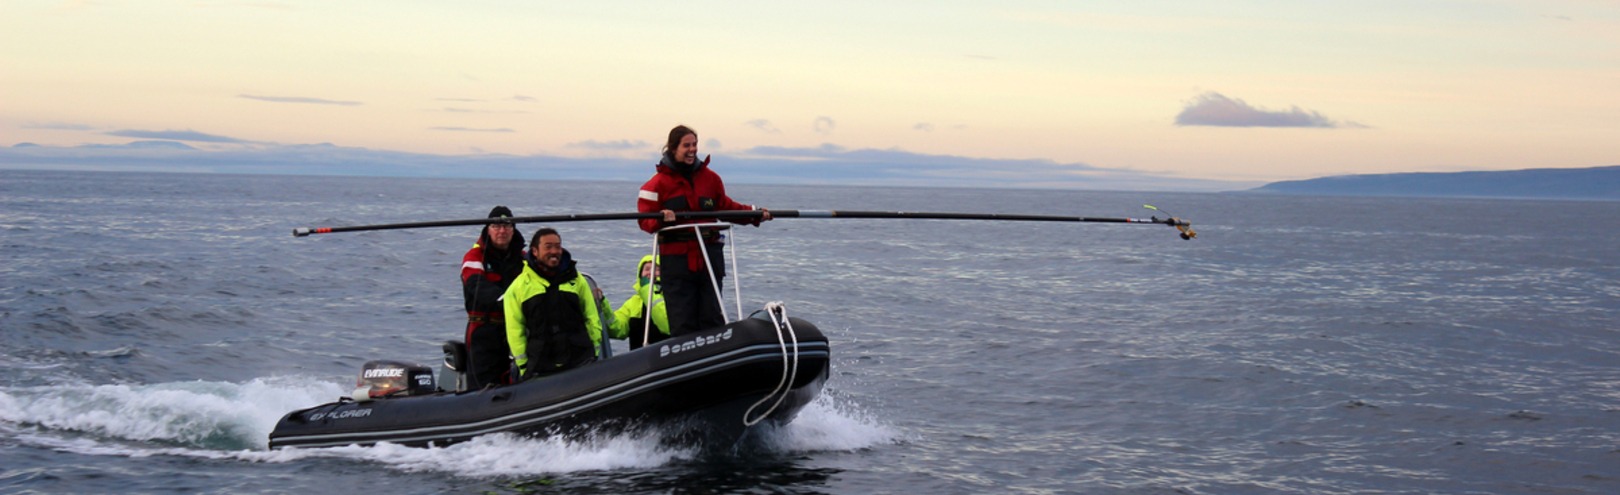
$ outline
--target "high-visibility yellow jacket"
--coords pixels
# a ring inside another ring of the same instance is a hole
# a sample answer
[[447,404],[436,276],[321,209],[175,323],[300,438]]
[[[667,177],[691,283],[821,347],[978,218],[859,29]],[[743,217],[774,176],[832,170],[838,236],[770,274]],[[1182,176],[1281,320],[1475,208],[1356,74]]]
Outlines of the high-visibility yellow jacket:
[[638,276],[633,287],[635,294],[622,303],[614,313],[614,320],[610,326],[611,334],[615,339],[626,339],[631,342],[632,348],[639,347],[642,342],[641,334],[646,324],[645,315],[648,300],[652,300],[652,321],[657,333],[647,340],[653,342],[667,338],[669,334],[669,325],[662,292],[653,292],[652,283],[644,283],[639,276],[644,266],[653,262],[653,255],[647,255],[642,258],[635,272]]
[[[603,326],[587,279],[575,269],[573,261],[565,254],[563,264],[549,280],[536,271],[532,260],[526,262],[522,272],[512,283],[502,297],[508,342],[520,376],[527,377],[531,372],[548,373],[570,368],[599,357],[599,346],[603,337]],[[546,323],[532,320],[537,317],[549,318],[564,322],[580,322],[559,329],[576,348],[562,349],[547,349],[540,326]],[[574,357],[562,362],[540,363],[541,369],[530,370],[530,357],[542,355],[548,352],[561,353]],[[532,307],[549,293],[554,298],[577,299],[577,303],[565,300],[560,301],[568,304],[543,308]],[[571,311],[579,311],[578,315],[546,315],[530,314],[536,311],[555,311],[559,308],[567,308]],[[589,352],[589,356],[577,356],[584,352]],[[530,328],[532,322],[538,328]]]

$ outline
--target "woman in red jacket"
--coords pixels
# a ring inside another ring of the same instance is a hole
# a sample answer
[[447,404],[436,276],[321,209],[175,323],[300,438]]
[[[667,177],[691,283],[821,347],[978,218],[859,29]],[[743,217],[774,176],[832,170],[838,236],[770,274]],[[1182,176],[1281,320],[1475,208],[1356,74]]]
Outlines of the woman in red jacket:
[[[681,229],[664,232],[659,238],[661,281],[672,337],[721,326],[725,323],[718,294],[722,288],[725,267],[722,252],[723,241],[718,228],[704,228],[702,233]],[[640,227],[651,234],[671,225],[715,222],[713,218],[690,218],[677,221],[674,212],[697,211],[761,210],[761,218],[753,220],[730,220],[734,223],[756,225],[772,218],[767,210],[734,201],[727,196],[720,176],[708,168],[709,157],[697,161],[698,137],[694,130],[682,125],[671,130],[655,175],[640,188],[637,204],[639,213],[662,212],[663,218],[640,219]],[[708,253],[709,264],[704,262],[704,250]]]

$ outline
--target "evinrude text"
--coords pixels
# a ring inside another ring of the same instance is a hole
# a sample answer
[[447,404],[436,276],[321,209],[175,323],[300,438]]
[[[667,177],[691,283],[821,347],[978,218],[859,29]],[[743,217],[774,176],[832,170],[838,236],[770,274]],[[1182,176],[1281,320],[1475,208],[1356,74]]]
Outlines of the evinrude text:
[[404,376],[405,370],[402,368],[380,368],[376,369],[368,369],[363,371],[363,378],[392,378]]

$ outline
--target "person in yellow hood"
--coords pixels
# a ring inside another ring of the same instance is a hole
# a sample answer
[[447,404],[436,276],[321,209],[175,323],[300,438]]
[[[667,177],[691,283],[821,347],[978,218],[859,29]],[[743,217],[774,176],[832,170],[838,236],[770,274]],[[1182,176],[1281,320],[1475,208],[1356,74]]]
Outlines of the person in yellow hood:
[[519,376],[524,379],[561,372],[595,361],[599,356],[599,347],[603,337],[602,322],[588,281],[578,270],[570,254],[562,248],[560,234],[552,228],[541,228],[531,237],[530,256],[521,273],[512,283],[503,296],[507,338]]
[[[616,338],[625,338],[632,350],[642,347],[644,342],[648,344],[660,341],[669,337],[669,325],[662,291],[659,290],[655,264],[651,254],[642,258],[639,264],[637,280],[633,287],[635,292],[615,311],[610,333]],[[654,330],[648,337],[646,313],[648,301],[652,301],[652,325]]]

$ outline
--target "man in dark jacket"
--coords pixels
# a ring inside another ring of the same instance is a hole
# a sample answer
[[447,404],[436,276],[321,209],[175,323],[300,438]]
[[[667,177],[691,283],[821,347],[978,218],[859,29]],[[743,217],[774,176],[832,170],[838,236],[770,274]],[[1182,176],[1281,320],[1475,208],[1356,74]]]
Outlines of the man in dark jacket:
[[[509,221],[498,221],[486,225],[481,232],[479,240],[464,256],[461,273],[468,322],[465,339],[468,351],[467,388],[473,391],[487,386],[511,383],[510,371],[510,351],[507,341],[501,296],[523,268],[524,238]],[[514,216],[506,206],[496,206],[490,211],[488,219],[509,219]]]
[[562,248],[561,235],[553,229],[543,227],[535,232],[530,248],[530,259],[503,296],[506,324],[506,337],[520,375],[517,379],[522,380],[563,372],[601,358],[601,349],[604,338],[601,316],[588,279],[579,271],[569,252]]

